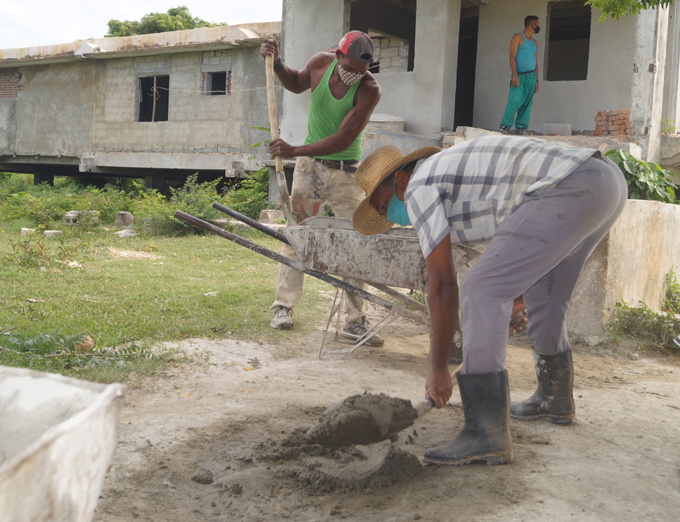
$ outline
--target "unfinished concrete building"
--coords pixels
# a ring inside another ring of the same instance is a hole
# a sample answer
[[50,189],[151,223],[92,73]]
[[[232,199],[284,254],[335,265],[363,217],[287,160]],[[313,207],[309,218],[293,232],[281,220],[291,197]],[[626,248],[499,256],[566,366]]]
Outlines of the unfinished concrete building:
[[53,181],[55,175],[99,177],[145,177],[148,186],[161,187],[166,183],[182,182],[188,175],[198,172],[203,178],[227,177],[238,178],[259,166],[249,145],[267,139],[268,134],[251,127],[267,125],[268,119],[264,62],[258,53],[263,37],[280,37],[280,22],[209,28],[118,38],[106,38],[35,48],[0,50],[0,171],[34,173],[36,183]]
[[[661,134],[662,120],[671,120],[680,127],[680,29],[675,23],[680,6],[644,11],[637,16],[599,22],[600,12],[586,5],[584,1],[519,0],[284,0],[282,35],[286,64],[302,68],[312,54],[327,49],[347,31],[355,29],[366,31],[376,39],[377,54],[373,69],[383,89],[383,98],[374,112],[404,118],[404,131],[428,137],[463,126],[498,129],[507,99],[510,76],[508,53],[511,36],[523,30],[525,15],[539,16],[542,30],[537,37],[540,92],[534,99],[530,129],[540,134],[545,124],[569,124],[575,133],[588,134],[595,131],[597,112],[628,110],[630,139],[639,144],[641,156],[669,165],[680,164],[680,149],[674,143],[666,144]],[[283,137],[295,143],[304,139],[309,96],[284,93]]]

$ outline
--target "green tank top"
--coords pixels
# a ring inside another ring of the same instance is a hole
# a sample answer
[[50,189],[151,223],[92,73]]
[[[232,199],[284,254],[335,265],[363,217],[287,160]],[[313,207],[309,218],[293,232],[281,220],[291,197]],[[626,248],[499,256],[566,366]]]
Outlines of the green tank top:
[[[340,100],[336,99],[330,91],[329,82],[337,63],[337,59],[335,59],[324,75],[320,83],[311,95],[308,123],[308,134],[303,143],[305,145],[317,142],[338,132],[343,121],[354,105],[354,96],[361,82],[352,85],[344,97]],[[360,160],[362,152],[361,140],[363,134],[363,130],[352,144],[345,150],[337,153],[318,157],[322,159],[338,160]]]

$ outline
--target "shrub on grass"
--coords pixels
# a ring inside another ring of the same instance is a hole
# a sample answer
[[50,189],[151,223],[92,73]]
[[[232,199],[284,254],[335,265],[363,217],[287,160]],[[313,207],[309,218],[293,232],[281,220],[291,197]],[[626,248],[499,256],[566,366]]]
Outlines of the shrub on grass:
[[228,191],[225,197],[225,205],[253,219],[257,220],[261,210],[272,207],[268,200],[269,184],[269,167],[264,167],[256,171],[249,173],[247,177],[236,187]]
[[646,303],[640,301],[637,307],[632,307],[623,302],[617,303],[612,317],[607,326],[607,332],[616,339],[621,336],[630,337],[640,345],[648,345],[658,350],[662,350],[668,353],[680,352],[673,340],[680,332],[680,290],[680,285],[676,280],[674,271],[672,268],[666,277],[666,288],[664,300],[661,304],[664,311],[658,312],[651,310]]

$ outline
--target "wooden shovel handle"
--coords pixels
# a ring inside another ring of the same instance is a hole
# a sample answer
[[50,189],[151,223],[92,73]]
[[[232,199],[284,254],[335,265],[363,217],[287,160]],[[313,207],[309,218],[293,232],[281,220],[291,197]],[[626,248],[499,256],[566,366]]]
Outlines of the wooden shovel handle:
[[[275,91],[275,86],[273,64],[273,55],[266,55],[266,80],[269,116],[272,140],[279,139],[279,135],[277,109]],[[279,172],[283,172],[283,165],[281,157],[278,156],[274,158],[276,171]]]

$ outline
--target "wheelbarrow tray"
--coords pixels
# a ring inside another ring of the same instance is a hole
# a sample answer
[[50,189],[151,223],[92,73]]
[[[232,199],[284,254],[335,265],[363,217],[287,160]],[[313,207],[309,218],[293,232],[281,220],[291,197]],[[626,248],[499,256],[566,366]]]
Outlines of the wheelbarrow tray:
[[[416,231],[412,228],[398,227],[393,228],[384,233],[371,236],[364,235],[355,230],[350,220],[326,217],[313,217],[305,220],[298,225],[286,228],[284,232],[303,264],[308,268],[329,274],[387,286],[412,289],[423,291],[427,288],[427,276],[426,263],[422,253]],[[477,249],[455,244],[452,249],[455,267],[460,278],[466,273],[471,263],[480,253]]]
[[91,522],[116,441],[116,431],[124,398],[125,386],[118,384],[104,385],[71,379],[58,375],[14,368],[0,367],[0,519],[4,522]]

